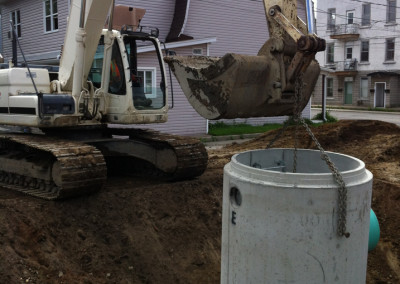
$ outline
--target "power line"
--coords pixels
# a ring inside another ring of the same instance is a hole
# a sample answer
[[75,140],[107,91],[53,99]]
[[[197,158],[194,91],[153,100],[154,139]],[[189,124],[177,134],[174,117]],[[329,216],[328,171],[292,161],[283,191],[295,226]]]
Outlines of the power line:
[[[387,21],[385,20],[372,20],[370,19],[371,26],[373,26],[379,23],[387,23]],[[323,24],[323,21],[318,21],[318,16],[317,19],[317,28],[327,28],[328,26],[328,24]],[[316,13],[323,14],[331,14],[333,13],[320,9],[316,9]],[[336,12],[334,15],[339,18],[346,19],[348,18],[347,15],[340,14],[336,14]],[[371,29],[371,28],[368,30],[376,30],[389,31],[389,28],[385,27],[381,29]],[[353,19],[358,19],[362,20],[364,18],[360,17],[357,17],[353,16]],[[350,1],[354,1],[356,0],[352,0]],[[396,18],[396,19],[400,19],[400,18]]]
[[[222,2],[217,2],[210,0],[198,0],[200,1],[211,4],[217,6],[223,6],[231,9],[245,11],[249,11],[253,13],[254,14],[260,15],[264,15],[265,17],[265,11],[261,12],[255,11],[252,9],[247,9],[245,8],[237,7],[230,5],[230,6],[220,3]],[[372,26],[378,23],[386,23],[386,21],[384,20],[371,20],[371,26]],[[389,31],[389,29],[387,28],[370,28],[367,30],[380,31]],[[315,12],[317,13],[324,14],[328,14],[328,12],[324,10],[320,9],[317,8]],[[362,38],[366,40],[372,39],[387,38],[388,38],[392,36],[393,35],[390,35],[386,37],[376,37]],[[318,18],[317,20],[317,26],[316,24],[317,29],[323,28],[327,28],[328,24],[318,25]],[[347,19],[347,15],[338,14],[334,14],[340,18]],[[263,1],[261,0],[247,0],[250,2],[256,2],[263,3]],[[305,11],[305,7],[298,7],[297,9],[300,11]],[[369,2],[358,0],[349,0],[351,1],[369,3]],[[400,36],[400,31],[394,33],[394,36]],[[362,17],[352,17],[355,19],[362,19]],[[375,3],[371,3],[369,4],[373,4]]]
[[367,1],[357,0],[349,0],[353,2],[358,2],[368,4],[380,6],[387,7],[392,7],[398,9],[396,8],[400,8],[400,6],[392,6],[385,4],[371,2]]

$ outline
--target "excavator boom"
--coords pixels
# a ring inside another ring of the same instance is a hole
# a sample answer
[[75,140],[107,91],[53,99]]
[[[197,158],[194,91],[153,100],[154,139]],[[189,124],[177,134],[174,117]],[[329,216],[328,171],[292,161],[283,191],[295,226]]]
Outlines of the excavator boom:
[[[82,81],[86,82],[87,76],[90,70],[96,51],[102,30],[105,24],[105,20],[110,10],[113,0],[71,0],[71,9],[68,21],[68,25],[63,47],[59,71],[59,78],[63,91],[71,91],[73,86],[73,76],[74,68],[83,68],[83,76]],[[84,61],[76,61],[78,51],[77,44],[77,40],[83,40],[82,44],[84,45]],[[80,25],[82,25],[82,38],[78,39],[77,34],[80,29]],[[82,7],[87,7],[87,9],[82,9]],[[95,5],[91,3],[95,1]]]

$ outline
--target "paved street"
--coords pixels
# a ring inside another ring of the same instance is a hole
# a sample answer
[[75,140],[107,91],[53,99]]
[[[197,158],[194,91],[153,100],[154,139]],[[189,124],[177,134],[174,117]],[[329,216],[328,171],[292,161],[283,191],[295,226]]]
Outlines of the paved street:
[[[391,112],[369,111],[346,110],[340,109],[330,110],[329,111],[330,114],[340,120],[342,119],[361,120],[365,119],[374,120],[379,120],[387,122],[394,123],[400,126],[400,112]],[[321,112],[321,109],[316,108],[316,109],[312,108],[311,113],[312,118],[317,113]]]

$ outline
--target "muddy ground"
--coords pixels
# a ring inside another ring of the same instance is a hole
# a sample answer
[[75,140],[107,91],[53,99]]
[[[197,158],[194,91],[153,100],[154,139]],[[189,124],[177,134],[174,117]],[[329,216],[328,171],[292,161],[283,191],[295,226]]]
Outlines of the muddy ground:
[[[246,150],[264,148],[276,133],[271,132],[248,142],[209,150],[209,165],[207,171],[199,178],[185,182],[168,183],[140,177],[110,177],[104,189],[93,195],[60,202],[48,202],[0,189],[0,283],[220,283],[221,210],[223,166],[229,161],[232,154]],[[381,226],[381,239],[377,248],[369,254],[368,262],[367,283],[400,283],[400,169],[400,128],[392,124],[374,121],[343,121],[312,129],[325,149],[350,155],[360,158],[374,175],[372,207],[377,215]],[[278,147],[293,147],[293,132],[289,130],[274,146]],[[299,134],[299,147],[314,148],[314,144],[305,132]]]

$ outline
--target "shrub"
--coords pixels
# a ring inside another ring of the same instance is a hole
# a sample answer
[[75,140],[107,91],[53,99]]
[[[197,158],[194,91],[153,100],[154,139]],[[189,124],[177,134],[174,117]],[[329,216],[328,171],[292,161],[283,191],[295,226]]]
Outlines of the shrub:
[[[337,118],[333,116],[332,116],[327,110],[325,114],[326,120],[326,122],[330,123],[337,122],[338,120]],[[316,114],[313,118],[313,119],[318,120],[323,120],[323,115],[322,110],[320,113]]]
[[[296,121],[295,123],[293,116],[289,116],[289,117],[284,123],[290,126],[295,125],[296,125]],[[309,125],[313,125],[314,124],[310,119],[304,118],[303,118],[305,122]]]

